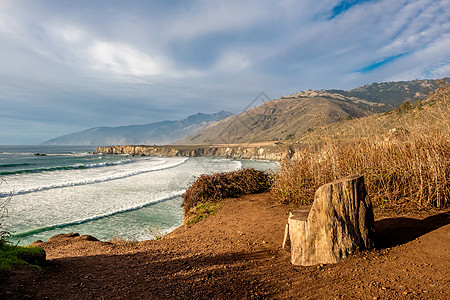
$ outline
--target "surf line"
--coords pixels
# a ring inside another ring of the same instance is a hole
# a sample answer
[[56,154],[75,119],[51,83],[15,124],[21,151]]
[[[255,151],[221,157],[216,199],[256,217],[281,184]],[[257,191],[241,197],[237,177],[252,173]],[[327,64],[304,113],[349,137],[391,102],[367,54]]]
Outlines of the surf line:
[[[57,171],[74,170],[94,168],[105,167],[115,166],[120,165],[132,163],[134,161],[128,161],[108,162],[104,162],[96,164],[79,164],[64,166],[58,166],[42,168],[30,169],[24,169],[9,171],[4,171],[0,172],[0,175],[9,175],[22,174],[35,173],[48,172]],[[33,164],[14,164],[17,166],[22,166],[31,165]],[[13,163],[9,165],[14,165]]]
[[65,228],[90,222],[95,221],[109,217],[140,209],[146,207],[162,202],[167,201],[173,199],[182,195],[186,191],[178,191],[176,193],[158,200],[147,203],[133,207],[120,210],[109,213],[80,220],[72,221],[64,223],[51,225],[29,230],[24,232],[16,233],[11,234],[11,237],[17,238],[35,235],[35,234],[60,228]]
[[[57,185],[39,187],[26,190],[20,190],[12,194],[15,195],[20,195],[49,190],[68,187],[81,186],[83,185],[94,184],[121,179],[130,177],[146,173],[165,170],[177,167],[185,163],[189,158],[185,158],[184,160],[179,163],[165,167],[157,168],[149,170],[137,171],[129,172],[119,176],[103,178],[91,180],[77,182],[65,183]],[[0,193],[0,198],[10,197],[11,193],[7,193],[3,192],[4,193]]]

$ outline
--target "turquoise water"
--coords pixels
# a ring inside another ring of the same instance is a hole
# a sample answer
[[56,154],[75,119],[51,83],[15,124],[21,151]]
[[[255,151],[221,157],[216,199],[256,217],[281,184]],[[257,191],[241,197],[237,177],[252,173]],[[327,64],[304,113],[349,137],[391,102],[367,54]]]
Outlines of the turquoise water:
[[[36,146],[0,147],[0,177],[4,180],[0,188],[0,201],[5,200],[12,191],[12,199],[8,206],[8,216],[3,222],[3,226],[14,232],[12,241],[25,245],[39,239],[46,240],[55,234],[74,232],[92,235],[102,240],[107,240],[114,236],[136,241],[154,238],[150,228],[158,228],[164,235],[182,224],[181,196],[200,174],[234,170],[244,167],[254,167],[260,169],[273,168],[274,164],[269,162],[239,161],[226,159],[173,157],[172,158],[134,157],[118,155],[110,156],[103,156],[91,153],[94,149],[84,147]],[[47,156],[36,156],[35,153],[45,153]]]

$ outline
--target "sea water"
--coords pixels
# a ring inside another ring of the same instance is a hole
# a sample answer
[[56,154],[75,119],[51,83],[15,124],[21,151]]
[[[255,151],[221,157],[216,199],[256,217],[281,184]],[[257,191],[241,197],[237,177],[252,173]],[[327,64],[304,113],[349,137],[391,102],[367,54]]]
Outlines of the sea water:
[[36,240],[46,240],[55,234],[75,232],[92,235],[102,240],[118,237],[129,240],[144,240],[154,238],[155,233],[166,234],[181,225],[183,216],[181,196],[197,177],[203,174],[236,170],[243,167],[254,167],[258,169],[274,168],[274,163],[211,158],[163,157],[136,157],[125,155],[101,155],[93,153],[94,148],[85,146],[0,146],[0,204],[10,199],[7,205],[8,214],[2,221],[2,226],[13,233],[10,240],[21,245],[26,245]]

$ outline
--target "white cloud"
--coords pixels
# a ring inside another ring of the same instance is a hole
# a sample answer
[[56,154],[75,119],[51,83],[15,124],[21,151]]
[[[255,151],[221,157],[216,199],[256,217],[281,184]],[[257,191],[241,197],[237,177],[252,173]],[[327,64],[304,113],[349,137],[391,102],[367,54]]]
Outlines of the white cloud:
[[[122,115],[121,124],[138,120],[145,122],[153,109],[163,113],[153,114],[154,118],[167,119],[167,113],[180,116],[199,111],[242,108],[242,101],[249,100],[263,89],[273,98],[310,88],[351,88],[374,81],[401,80],[437,76],[449,76],[450,22],[450,0],[382,0],[361,2],[330,20],[336,0],[251,0],[247,1],[193,0],[180,2],[166,1],[94,1],[60,1],[0,0],[0,101],[4,108],[6,99],[21,112],[18,99],[48,106],[42,113],[42,118],[52,123],[63,107],[71,107],[73,119],[63,121],[69,123],[78,120],[78,126],[97,126],[109,121],[112,126],[116,121],[111,115]],[[398,56],[377,68],[369,69],[373,63]],[[87,102],[97,106],[94,110],[90,105],[89,114],[85,111]],[[104,113],[104,106],[110,107],[109,114]],[[130,110],[126,114],[122,113],[124,106]]]
[[387,81],[410,80],[421,78],[439,78],[449,76],[450,64],[450,58],[447,49],[450,49],[450,34],[444,34],[428,45],[425,48],[418,50],[411,54],[405,56],[382,68],[374,72],[375,76],[384,78]]
[[229,52],[225,52],[220,58],[216,64],[214,69],[217,71],[234,72],[242,71],[243,70],[247,68],[251,65],[251,61],[242,53],[231,51]]
[[404,7],[396,14],[393,17],[392,26],[387,26],[384,33],[388,39],[392,39],[378,51],[382,55],[389,56],[414,50],[434,41],[442,35],[442,33],[448,32],[450,24],[447,17],[441,17],[450,15],[450,6],[444,2],[431,3],[428,1],[415,2]]
[[74,26],[66,25],[67,26],[62,25],[61,27],[57,27],[56,32],[66,41],[72,43],[78,43],[82,41],[86,36],[85,32],[79,28],[78,28]]
[[13,31],[10,27],[6,19],[0,14],[0,32],[8,33],[9,34],[13,33]]
[[2,31],[6,33],[12,33],[12,28],[11,30],[10,23],[11,7],[12,1],[8,0],[3,0],[5,1],[0,1],[0,32]]
[[107,72],[111,72],[118,74],[140,76],[157,75],[162,73],[163,69],[161,59],[153,57],[151,57],[145,53],[139,50],[134,48],[130,45],[118,43],[111,43],[102,41],[98,41],[93,44],[89,51],[92,67],[97,70]]
[[447,61],[447,64],[442,66],[440,66],[433,70],[431,72],[433,78],[442,78],[447,76],[448,77],[450,73],[450,61]]
[[166,28],[165,35],[170,38],[188,40],[204,35],[236,30],[241,30],[253,26],[262,20],[267,20],[270,16],[270,11],[263,5],[258,5],[254,3],[246,1],[197,1],[191,10],[184,12],[171,19],[168,28]]

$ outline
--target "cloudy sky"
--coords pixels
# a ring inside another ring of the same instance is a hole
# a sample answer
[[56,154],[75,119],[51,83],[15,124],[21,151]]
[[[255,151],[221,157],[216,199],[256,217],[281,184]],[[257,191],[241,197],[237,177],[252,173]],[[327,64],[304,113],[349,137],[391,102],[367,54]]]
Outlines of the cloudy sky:
[[225,110],[240,112],[262,91],[273,99],[307,89],[351,89],[366,83],[443,77],[450,75],[450,0],[360,0],[334,1],[328,0],[228,1],[200,0],[196,1],[68,0],[0,0],[0,144],[36,144],[53,137],[93,127],[144,124],[158,121],[179,119],[198,112],[210,113]]

